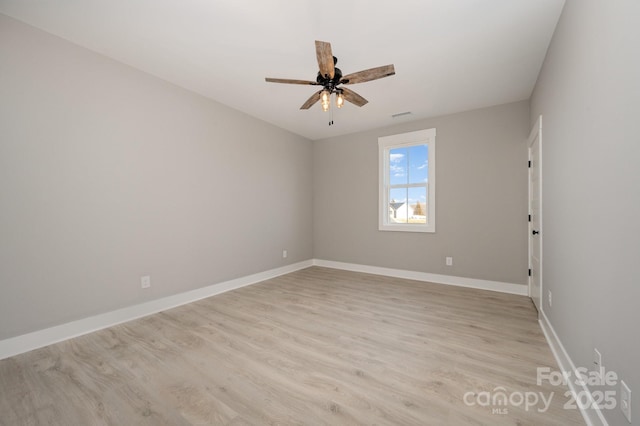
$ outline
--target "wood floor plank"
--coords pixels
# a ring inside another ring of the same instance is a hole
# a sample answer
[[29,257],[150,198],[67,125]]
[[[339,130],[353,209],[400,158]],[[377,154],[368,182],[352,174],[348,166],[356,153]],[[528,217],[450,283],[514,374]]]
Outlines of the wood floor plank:
[[[536,383],[536,367],[558,369],[537,321],[532,303],[527,297],[314,267],[256,284],[0,361],[0,425],[253,425],[274,424],[326,425],[359,424],[374,425],[584,425],[578,410],[563,410],[565,388]],[[498,392],[555,394],[546,412],[522,406],[487,406],[465,403],[465,395]]]

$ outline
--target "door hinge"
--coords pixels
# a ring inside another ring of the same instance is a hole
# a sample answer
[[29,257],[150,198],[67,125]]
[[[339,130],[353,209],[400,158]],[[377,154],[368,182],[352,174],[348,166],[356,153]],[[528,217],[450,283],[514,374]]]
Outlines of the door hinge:
[[531,276],[532,274],[532,270],[530,269],[528,269],[528,276]]
[[528,163],[528,168],[531,168],[531,160],[529,160]]
[[531,222],[531,216],[529,213],[528,218],[528,222]]

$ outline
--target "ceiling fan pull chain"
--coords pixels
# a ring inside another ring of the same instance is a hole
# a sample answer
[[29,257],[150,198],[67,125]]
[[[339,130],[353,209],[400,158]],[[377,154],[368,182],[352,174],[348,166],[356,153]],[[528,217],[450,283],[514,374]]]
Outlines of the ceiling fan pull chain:
[[333,117],[333,108],[331,108],[330,111],[330,115],[331,115],[330,117],[329,126],[332,126],[334,124]]

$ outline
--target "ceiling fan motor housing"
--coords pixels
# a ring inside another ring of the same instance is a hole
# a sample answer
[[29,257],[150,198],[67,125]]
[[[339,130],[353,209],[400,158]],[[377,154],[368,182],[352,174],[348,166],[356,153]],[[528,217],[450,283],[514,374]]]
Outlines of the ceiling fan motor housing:
[[342,73],[339,68],[334,68],[334,75],[333,79],[326,78],[322,75],[320,71],[318,72],[316,80],[318,84],[322,85],[325,88],[331,92],[337,85],[341,83]]

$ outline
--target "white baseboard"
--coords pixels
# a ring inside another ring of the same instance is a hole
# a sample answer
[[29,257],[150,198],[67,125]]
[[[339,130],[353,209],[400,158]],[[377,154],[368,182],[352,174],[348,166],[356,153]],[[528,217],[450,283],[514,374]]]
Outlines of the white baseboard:
[[526,296],[528,295],[528,285],[516,284],[494,281],[428,273],[397,269],[331,261],[319,259],[313,259],[313,265],[318,266],[373,274],[435,283],[487,290]]
[[566,372],[570,372],[570,378],[567,383],[571,391],[576,395],[588,395],[590,402],[591,409],[579,407],[582,415],[585,421],[588,426],[594,426],[599,425],[608,426],[608,423],[604,417],[603,413],[595,402],[593,397],[587,386],[583,384],[576,383],[575,378],[580,376],[577,369],[551,324],[543,311],[539,311],[539,322],[547,341],[558,364],[561,371]]
[[105,313],[22,335],[6,339],[0,341],[0,360],[6,358],[89,333],[156,313],[235,289],[250,285],[282,275],[312,266],[312,260],[300,262],[197,289]]

